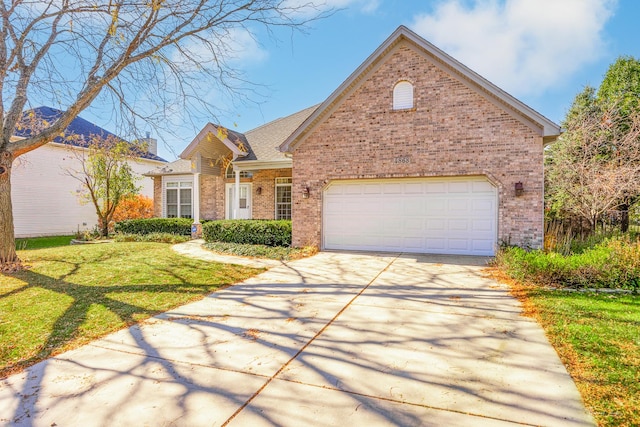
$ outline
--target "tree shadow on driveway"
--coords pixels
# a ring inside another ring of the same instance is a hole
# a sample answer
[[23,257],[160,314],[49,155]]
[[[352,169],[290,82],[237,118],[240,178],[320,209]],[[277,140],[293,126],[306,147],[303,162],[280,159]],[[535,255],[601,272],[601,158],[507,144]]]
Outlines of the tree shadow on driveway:
[[18,425],[80,424],[87,425],[122,425],[134,419],[136,424],[214,425],[484,425],[586,425],[577,391],[567,391],[564,370],[536,324],[520,316],[518,303],[480,274],[480,268],[444,264],[440,266],[390,255],[322,254],[313,258],[293,262],[179,308],[38,365],[2,384],[0,407]]

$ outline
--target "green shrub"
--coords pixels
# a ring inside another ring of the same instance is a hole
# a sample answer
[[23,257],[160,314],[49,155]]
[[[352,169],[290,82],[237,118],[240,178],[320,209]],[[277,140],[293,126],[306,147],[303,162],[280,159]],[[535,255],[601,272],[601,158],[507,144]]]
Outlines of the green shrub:
[[220,220],[218,221],[213,221],[203,224],[203,237],[208,242],[221,242],[247,244],[273,246],[291,246],[291,221],[285,220]]
[[636,240],[626,237],[614,237],[603,241],[588,249],[584,249],[581,253],[566,255],[553,252],[546,253],[540,250],[530,251],[515,247],[502,248],[496,258],[496,263],[515,279],[546,285],[576,288],[615,288],[640,290],[640,243]]
[[145,242],[168,243],[173,244],[185,242],[190,240],[190,236],[181,235],[169,233],[152,232],[154,233],[144,234],[118,234],[113,238],[117,242]]
[[134,219],[117,222],[115,226],[116,233],[127,234],[135,234],[144,235],[152,233],[166,233],[190,236],[191,234],[191,226],[194,220],[187,218],[150,218],[148,219]]
[[237,256],[262,258],[278,260],[290,260],[303,258],[313,255],[317,252],[317,248],[313,247],[296,248],[279,246],[254,245],[222,242],[213,242],[204,244],[204,247],[214,252],[233,255]]

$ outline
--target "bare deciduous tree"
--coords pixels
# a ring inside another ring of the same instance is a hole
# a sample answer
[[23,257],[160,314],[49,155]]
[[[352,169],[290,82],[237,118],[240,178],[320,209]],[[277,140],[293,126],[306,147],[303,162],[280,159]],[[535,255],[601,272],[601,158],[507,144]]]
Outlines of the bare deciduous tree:
[[[1,21],[0,26],[0,115],[2,122],[0,129],[0,267],[19,262],[15,250],[10,181],[12,163],[18,157],[45,144],[62,133],[74,118],[97,99],[104,105],[111,105],[118,115],[133,121],[161,121],[170,115],[196,105],[213,110],[215,100],[203,99],[203,94],[216,86],[232,91],[242,86],[242,77],[228,62],[233,55],[238,34],[254,34],[258,26],[268,33],[280,26],[299,28],[312,17],[319,17],[315,4],[288,0],[51,0],[42,1],[14,0],[0,2]],[[26,137],[16,138],[13,133],[36,99],[39,104],[47,100],[65,112],[53,122],[33,127]]]
[[587,88],[582,98],[578,97],[565,122],[566,131],[547,152],[547,203],[553,206],[556,210],[577,216],[587,220],[594,230],[599,220],[608,212],[617,208],[621,202],[630,196],[640,194],[640,112],[622,113],[616,104],[610,104],[605,107],[593,101],[593,89]]

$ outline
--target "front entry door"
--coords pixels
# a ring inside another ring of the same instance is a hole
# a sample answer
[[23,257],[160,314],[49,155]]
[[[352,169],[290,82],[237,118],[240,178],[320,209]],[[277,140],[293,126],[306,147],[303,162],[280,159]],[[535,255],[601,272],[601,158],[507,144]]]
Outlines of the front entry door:
[[[239,208],[236,219],[251,219],[251,184],[240,184],[238,188],[239,192]],[[235,195],[235,184],[226,184],[227,188],[226,190],[227,194],[226,203],[226,219],[234,219]]]

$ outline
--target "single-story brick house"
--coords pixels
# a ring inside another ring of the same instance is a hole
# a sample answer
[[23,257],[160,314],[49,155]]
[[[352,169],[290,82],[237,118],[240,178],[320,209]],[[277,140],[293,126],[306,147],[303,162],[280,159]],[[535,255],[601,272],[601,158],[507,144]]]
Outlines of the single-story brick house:
[[[232,218],[292,218],[294,246],[314,245],[324,249],[415,252],[480,255],[492,255],[500,241],[539,248],[543,243],[543,147],[561,134],[559,126],[505,92],[403,26],[398,28],[356,71],[322,103],[242,134],[209,123],[174,163],[150,173],[155,179],[156,212],[160,216],[193,216],[194,220]],[[231,159],[227,167],[220,159]]]

